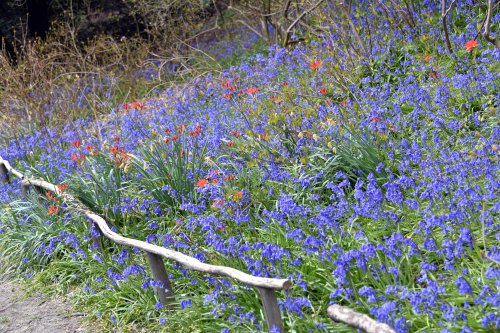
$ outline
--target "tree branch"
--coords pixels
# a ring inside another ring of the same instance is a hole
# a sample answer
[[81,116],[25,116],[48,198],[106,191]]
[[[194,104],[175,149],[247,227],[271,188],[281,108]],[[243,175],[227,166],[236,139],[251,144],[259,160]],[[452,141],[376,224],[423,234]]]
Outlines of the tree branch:
[[366,333],[397,333],[391,327],[385,324],[378,322],[366,315],[355,311],[346,307],[335,304],[328,307],[327,314],[332,320],[346,324],[354,328],[360,329],[362,331]]
[[494,5],[494,1],[492,0],[488,0],[488,9],[486,18],[484,26],[484,31],[482,35],[485,39],[487,41],[496,46],[494,47],[500,48],[500,39],[495,38],[497,37],[493,37],[490,35],[491,29],[491,21],[493,14]]

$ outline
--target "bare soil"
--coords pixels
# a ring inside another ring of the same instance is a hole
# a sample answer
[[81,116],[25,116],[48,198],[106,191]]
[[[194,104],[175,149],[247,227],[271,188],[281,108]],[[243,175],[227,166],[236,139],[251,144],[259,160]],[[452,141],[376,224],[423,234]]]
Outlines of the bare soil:
[[27,298],[19,286],[11,282],[4,282],[0,280],[0,333],[87,333],[94,332],[88,327],[84,327],[82,323],[83,318],[82,314],[75,313],[71,307],[61,299],[53,298],[48,298],[38,293]]

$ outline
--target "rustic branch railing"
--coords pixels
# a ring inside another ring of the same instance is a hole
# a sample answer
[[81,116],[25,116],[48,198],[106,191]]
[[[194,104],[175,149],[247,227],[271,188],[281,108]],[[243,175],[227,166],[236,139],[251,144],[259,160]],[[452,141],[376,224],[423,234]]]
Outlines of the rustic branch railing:
[[[269,329],[276,328],[281,332],[285,332],[275,290],[288,290],[293,285],[289,279],[281,279],[256,277],[230,267],[207,264],[185,254],[142,241],[125,237],[113,232],[103,218],[91,211],[76,198],[66,192],[60,191],[57,186],[46,181],[38,179],[31,179],[13,168],[9,162],[0,157],[0,176],[3,182],[10,182],[10,173],[21,180],[21,189],[24,197],[32,186],[40,191],[51,191],[64,199],[69,208],[82,214],[95,225],[103,236],[118,244],[134,247],[144,251],[154,279],[163,285],[156,288],[160,302],[169,307],[176,300],[162,257],[175,261],[188,269],[206,273],[213,275],[229,277],[243,283],[257,288],[262,302],[267,325]],[[328,308],[328,315],[332,320],[346,324],[352,327],[360,329],[368,333],[396,333],[389,326],[377,322],[366,315],[354,311],[348,308],[337,305],[333,305]]]

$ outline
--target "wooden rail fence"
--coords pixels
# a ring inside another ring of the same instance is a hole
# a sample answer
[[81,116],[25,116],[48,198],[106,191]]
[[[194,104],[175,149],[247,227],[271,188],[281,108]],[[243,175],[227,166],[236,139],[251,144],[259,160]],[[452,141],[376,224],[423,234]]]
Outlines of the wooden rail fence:
[[[118,244],[137,248],[144,251],[154,279],[163,285],[155,288],[160,302],[170,308],[175,300],[175,295],[163,262],[163,258],[175,261],[188,269],[205,273],[212,275],[232,278],[240,282],[257,288],[260,296],[268,329],[274,328],[284,333],[284,327],[276,295],[276,290],[289,290],[292,286],[292,282],[288,279],[268,278],[253,276],[233,268],[208,264],[179,252],[142,241],[125,237],[113,232],[103,218],[91,211],[76,198],[70,194],[59,190],[57,186],[43,180],[30,178],[13,168],[9,162],[0,157],[0,176],[3,182],[10,182],[10,175],[14,175],[21,180],[21,189],[23,196],[27,195],[31,186],[40,191],[51,191],[64,199],[68,209],[74,210],[85,216],[90,222],[94,224],[103,236]],[[357,312],[349,308],[335,304],[330,306],[327,311],[328,317],[337,322],[343,323],[368,333],[397,333],[386,324],[379,323],[368,316]]]

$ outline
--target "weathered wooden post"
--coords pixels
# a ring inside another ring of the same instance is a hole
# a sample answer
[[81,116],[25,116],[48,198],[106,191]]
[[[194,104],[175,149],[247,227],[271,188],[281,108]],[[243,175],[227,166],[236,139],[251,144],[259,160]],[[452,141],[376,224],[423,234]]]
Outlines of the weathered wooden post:
[[7,169],[3,162],[1,163],[0,164],[0,178],[1,178],[3,183],[8,183],[10,182],[9,178],[9,174]]
[[265,316],[269,332],[274,328],[280,330],[278,331],[284,333],[284,328],[279,307],[277,301],[276,293],[274,289],[259,287],[259,291],[261,300],[263,305],[264,311]]
[[172,288],[171,283],[168,277],[162,257],[154,253],[146,252],[146,256],[153,276],[154,280],[163,284],[164,285],[156,287],[156,288],[160,302],[166,306],[170,306],[175,300],[175,296]]

